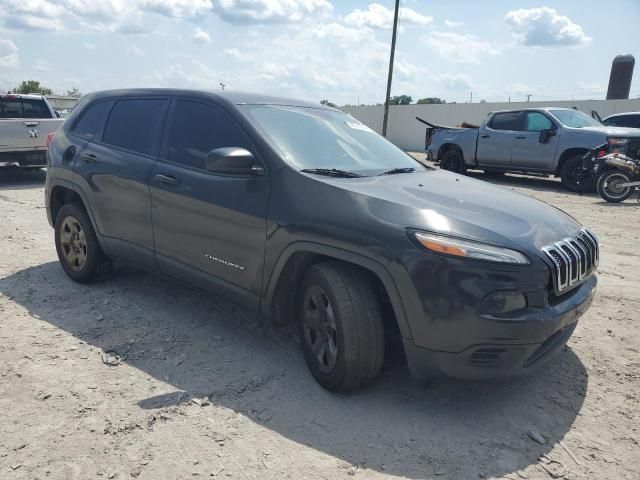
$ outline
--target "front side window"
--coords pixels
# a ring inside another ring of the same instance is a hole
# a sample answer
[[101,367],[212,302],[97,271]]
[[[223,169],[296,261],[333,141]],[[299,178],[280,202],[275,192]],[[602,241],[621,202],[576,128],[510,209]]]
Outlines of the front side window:
[[526,116],[525,125],[525,130],[531,132],[539,132],[543,130],[551,129],[553,128],[553,124],[550,119],[543,114],[539,112],[527,112]]
[[592,127],[602,127],[601,123],[584,113],[577,110],[569,109],[549,109],[548,111],[562,124],[567,127],[577,128]]
[[248,105],[240,107],[250,120],[283,157],[288,162],[297,169],[335,169],[344,170],[364,175],[378,174],[396,168],[412,168],[417,171],[427,169],[400,149],[354,118],[344,113],[317,108],[273,105]]
[[522,121],[521,120],[521,112],[505,112],[503,113],[496,113],[491,120],[489,127],[495,130],[500,130],[517,131],[521,130]]
[[227,113],[211,105],[195,101],[179,99],[176,104],[170,117],[166,157],[169,161],[204,170],[207,153],[214,149],[225,147],[236,147],[249,148],[249,142],[246,135],[233,121]]
[[86,139],[92,139],[101,128],[112,104],[112,102],[106,101],[91,104],[83,113],[71,131],[76,135]]
[[107,144],[119,147],[136,152],[151,155],[153,151],[154,142],[162,119],[166,100],[162,99],[127,99],[117,101],[110,114],[104,130],[102,141]]

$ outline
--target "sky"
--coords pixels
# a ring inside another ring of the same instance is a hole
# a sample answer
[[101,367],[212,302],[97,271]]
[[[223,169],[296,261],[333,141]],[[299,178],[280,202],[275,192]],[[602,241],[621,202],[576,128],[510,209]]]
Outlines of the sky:
[[[376,104],[384,101],[390,48],[394,1],[309,0],[0,0],[0,90],[6,91],[25,79],[36,79],[59,94],[76,87],[83,93],[97,90],[143,86],[218,89],[223,82],[227,89],[264,93],[316,101],[327,99],[337,104]],[[405,94],[417,98],[440,97],[450,102],[481,101],[524,101],[529,94],[532,100],[604,99],[612,60],[617,54],[632,53],[640,60],[640,0],[508,0],[402,0],[392,95]],[[640,97],[640,72],[635,74],[630,97]]]

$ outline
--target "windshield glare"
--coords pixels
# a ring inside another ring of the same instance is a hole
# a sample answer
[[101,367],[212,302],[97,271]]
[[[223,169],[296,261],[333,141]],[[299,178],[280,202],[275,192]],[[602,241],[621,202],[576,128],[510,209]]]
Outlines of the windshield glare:
[[559,121],[565,126],[569,127],[578,128],[597,126],[602,126],[602,124],[596,120],[582,112],[576,110],[554,109],[550,109],[549,112]]
[[365,125],[347,114],[318,108],[265,105],[247,105],[240,107],[274,147],[281,152],[286,161],[299,170],[308,169],[338,169],[365,175],[373,175],[398,168],[413,168],[417,171],[427,168]]

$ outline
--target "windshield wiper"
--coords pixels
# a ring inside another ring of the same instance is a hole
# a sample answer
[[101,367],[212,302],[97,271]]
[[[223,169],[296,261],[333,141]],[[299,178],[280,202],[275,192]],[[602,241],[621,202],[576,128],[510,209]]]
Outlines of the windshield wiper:
[[377,176],[389,175],[407,173],[411,173],[415,171],[415,168],[411,167],[404,167],[400,168],[395,168],[380,174]]
[[302,169],[301,172],[322,175],[340,177],[357,178],[364,176],[357,173],[339,169],[331,168],[332,169],[324,168],[310,168],[306,169]]

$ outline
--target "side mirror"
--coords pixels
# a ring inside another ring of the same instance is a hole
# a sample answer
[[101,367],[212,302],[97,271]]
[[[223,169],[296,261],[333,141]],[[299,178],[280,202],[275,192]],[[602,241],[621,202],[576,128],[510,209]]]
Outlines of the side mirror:
[[547,143],[552,136],[556,135],[556,134],[555,130],[551,129],[544,129],[540,131],[539,136],[539,143]]
[[212,150],[207,154],[205,166],[209,172],[229,175],[258,176],[264,175],[264,168],[256,162],[253,154],[244,148],[234,147],[225,147]]

